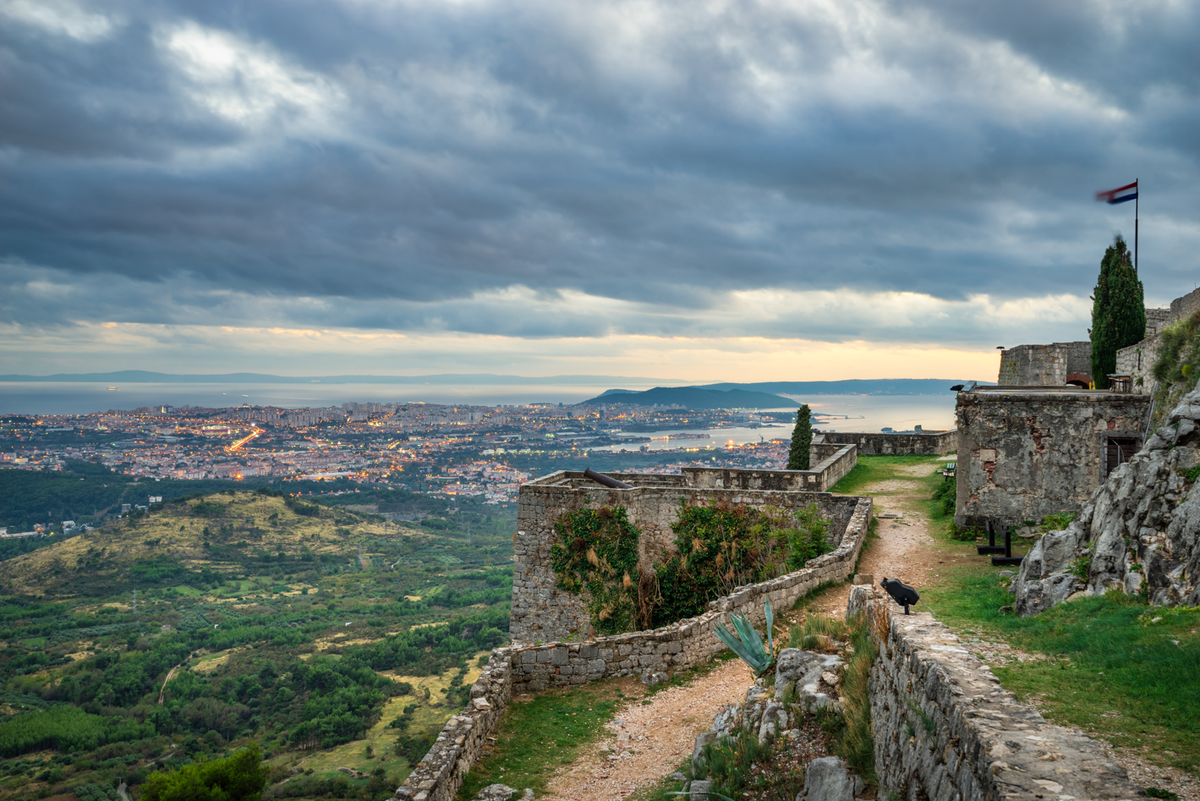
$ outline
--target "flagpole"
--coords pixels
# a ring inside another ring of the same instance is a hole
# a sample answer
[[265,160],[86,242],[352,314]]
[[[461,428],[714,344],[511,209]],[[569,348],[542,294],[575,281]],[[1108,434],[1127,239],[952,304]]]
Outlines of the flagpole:
[[[1140,200],[1140,184],[1138,184],[1137,193],[1135,196],[1135,257],[1134,262],[1136,276],[1138,272],[1138,208]],[[1135,184],[1139,182],[1135,178]]]

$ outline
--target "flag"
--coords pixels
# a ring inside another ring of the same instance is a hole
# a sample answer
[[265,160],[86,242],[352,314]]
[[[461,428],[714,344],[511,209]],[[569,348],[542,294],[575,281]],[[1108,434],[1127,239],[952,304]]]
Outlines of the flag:
[[1138,182],[1136,181],[1128,185],[1112,190],[1096,192],[1096,201],[1105,201],[1110,204],[1117,204],[1137,199],[1138,195]]

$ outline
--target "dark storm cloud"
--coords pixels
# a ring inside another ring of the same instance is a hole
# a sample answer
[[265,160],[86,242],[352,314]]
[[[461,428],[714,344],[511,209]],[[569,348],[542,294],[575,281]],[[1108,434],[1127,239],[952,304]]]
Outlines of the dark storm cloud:
[[[0,29],[0,248],[10,321],[31,322],[54,297],[47,284],[72,292],[71,320],[348,326],[540,335],[623,333],[853,337],[855,326],[703,318],[735,291],[914,291],[957,302],[983,294],[998,299],[1088,293],[1105,243],[1128,216],[1090,202],[1092,191],[1142,178],[1149,291],[1166,299],[1190,288],[1200,232],[1195,222],[1200,84],[1197,7],[1144,4],[1118,13],[1099,3],[1010,6],[932,2],[848,3],[837,9],[741,4],[716,9],[695,4],[165,3],[54,4],[50,16],[9,0]],[[930,323],[922,328],[861,326],[883,338],[985,336]],[[576,293],[621,301],[617,308],[571,309]],[[518,314],[519,303],[489,300],[510,291],[539,308],[537,317]]]

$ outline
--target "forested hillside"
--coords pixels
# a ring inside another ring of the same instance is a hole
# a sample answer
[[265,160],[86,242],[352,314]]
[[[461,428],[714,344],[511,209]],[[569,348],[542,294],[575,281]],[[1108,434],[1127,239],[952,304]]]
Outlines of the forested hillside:
[[[0,798],[47,796],[75,791],[79,798],[107,798],[120,776],[136,786],[155,770],[229,752],[252,739],[260,743],[272,775],[266,798],[378,798],[381,787],[395,788],[449,716],[459,709],[487,651],[507,641],[513,513],[464,502],[457,512],[440,500],[425,504],[423,520],[399,524],[346,508],[323,506],[264,489],[224,492],[170,503],[0,564],[0,681]],[[391,503],[419,501],[399,494]]]

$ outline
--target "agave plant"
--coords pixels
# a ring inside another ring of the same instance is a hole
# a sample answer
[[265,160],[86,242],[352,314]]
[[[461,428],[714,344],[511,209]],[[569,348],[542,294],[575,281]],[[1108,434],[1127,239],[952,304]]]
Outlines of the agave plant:
[[773,612],[768,598],[765,604],[766,629],[767,639],[765,645],[753,626],[746,617],[740,614],[731,614],[731,619],[737,636],[722,623],[718,622],[715,629],[717,636],[759,676],[764,675],[773,665],[775,660],[772,637],[773,627]]

